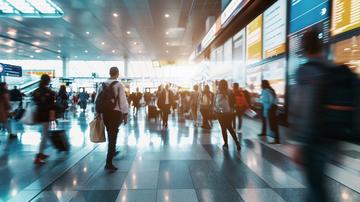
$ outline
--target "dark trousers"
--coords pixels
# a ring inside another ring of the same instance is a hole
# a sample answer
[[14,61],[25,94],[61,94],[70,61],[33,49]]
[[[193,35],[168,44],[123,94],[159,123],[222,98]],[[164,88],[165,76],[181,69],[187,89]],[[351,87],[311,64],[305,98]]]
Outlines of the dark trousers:
[[103,118],[105,126],[107,131],[108,137],[108,150],[106,162],[107,165],[112,164],[112,159],[114,158],[116,151],[116,144],[119,128],[120,124],[121,126],[122,118],[122,113],[118,111],[111,111],[113,112],[105,113],[103,114]]
[[163,125],[167,125],[168,123],[168,117],[170,113],[170,111],[171,105],[167,104],[165,104],[161,109],[162,118],[163,122]]
[[232,137],[237,144],[239,142],[234,129],[232,125],[233,115],[234,114],[217,114],[217,117],[221,127],[223,139],[225,144],[229,144],[228,143],[227,131],[229,131]]
[[[242,128],[242,117],[244,113],[244,110],[240,109],[236,109],[236,113],[234,117],[233,115],[233,126],[235,130],[236,127],[239,130]],[[237,127],[236,126],[236,119],[238,120],[238,124]]]
[[262,115],[262,133],[263,135],[267,135],[267,127],[270,127],[270,130],[273,132],[274,136],[273,138],[276,140],[279,140],[279,131],[278,122],[277,111],[277,107],[278,106],[274,105],[269,109],[268,116],[269,117],[263,117]]
[[202,117],[202,122],[203,120],[202,126],[205,128],[210,128],[210,123],[209,125],[210,117],[210,107],[201,107],[200,110]]

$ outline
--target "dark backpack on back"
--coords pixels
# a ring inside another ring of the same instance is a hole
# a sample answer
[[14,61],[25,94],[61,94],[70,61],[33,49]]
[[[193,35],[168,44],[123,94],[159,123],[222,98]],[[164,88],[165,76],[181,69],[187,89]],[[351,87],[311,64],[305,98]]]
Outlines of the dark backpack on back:
[[99,94],[97,99],[96,100],[95,105],[95,109],[97,113],[103,113],[101,114],[107,113],[113,111],[116,106],[117,102],[118,102],[119,96],[115,97],[115,94],[113,88],[118,82],[119,81],[115,81],[110,84],[111,85],[107,85],[104,83],[102,83],[102,90]]

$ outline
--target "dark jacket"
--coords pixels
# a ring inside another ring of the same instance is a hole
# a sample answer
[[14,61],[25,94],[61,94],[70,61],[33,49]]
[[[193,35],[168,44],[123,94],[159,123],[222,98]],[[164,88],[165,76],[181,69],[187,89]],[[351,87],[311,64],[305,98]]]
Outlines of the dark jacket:
[[[158,93],[158,99],[157,104],[160,109],[164,108],[166,99],[166,92],[164,89],[162,92]],[[167,91],[169,92],[169,105],[172,106],[174,102],[175,98],[174,99],[174,94],[171,90]]]
[[34,91],[33,96],[33,100],[36,104],[37,108],[35,116],[35,121],[41,123],[50,121],[49,117],[50,111],[55,111],[56,109],[55,102],[55,98],[56,94],[50,88],[46,87],[40,87]]

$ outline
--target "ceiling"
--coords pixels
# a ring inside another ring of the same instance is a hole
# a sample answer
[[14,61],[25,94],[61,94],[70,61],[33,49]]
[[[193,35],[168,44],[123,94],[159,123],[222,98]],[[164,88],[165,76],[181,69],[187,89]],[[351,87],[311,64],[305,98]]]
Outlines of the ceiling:
[[[66,56],[72,60],[121,60],[125,57],[135,60],[178,60],[187,59],[205,33],[205,23],[207,16],[218,16],[221,11],[221,0],[90,0],[53,0],[64,12],[64,18],[23,18],[19,17],[9,18],[0,17],[0,59],[59,59]],[[168,19],[164,14],[169,14]]]

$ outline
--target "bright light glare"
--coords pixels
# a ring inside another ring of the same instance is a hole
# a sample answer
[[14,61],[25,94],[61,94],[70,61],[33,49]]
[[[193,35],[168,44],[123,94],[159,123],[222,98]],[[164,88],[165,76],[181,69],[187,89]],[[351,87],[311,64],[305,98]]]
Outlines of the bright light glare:
[[51,17],[60,17],[63,15],[63,11],[55,4],[50,0],[1,0],[0,3],[0,13],[14,15],[18,15],[26,17],[42,17],[46,16]]
[[117,13],[113,13],[113,17],[117,18],[118,16],[118,14]]
[[166,18],[169,18],[170,16],[171,15],[167,13],[163,16]]

